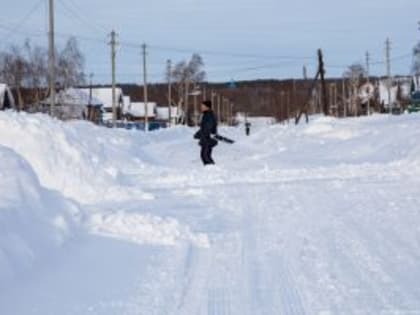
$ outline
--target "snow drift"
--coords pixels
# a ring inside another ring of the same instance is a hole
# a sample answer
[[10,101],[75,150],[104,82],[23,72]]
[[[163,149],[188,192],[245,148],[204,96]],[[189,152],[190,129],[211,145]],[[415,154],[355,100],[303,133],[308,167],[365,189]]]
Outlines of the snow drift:
[[21,273],[32,268],[36,264],[52,255],[55,250],[63,245],[65,241],[74,236],[76,232],[75,223],[81,214],[77,205],[70,201],[63,198],[57,193],[42,188],[36,175],[28,163],[13,151],[0,145],[0,270],[0,286]]
[[132,133],[124,131],[116,131],[98,127],[86,122],[73,122],[65,123],[39,114],[33,115],[11,112],[0,112],[0,144],[11,148],[25,158],[33,168],[44,186],[61,192],[66,196],[83,203],[88,203],[99,199],[106,200],[110,199],[115,200],[127,198],[148,198],[148,195],[137,189],[120,189],[124,182],[124,173],[144,168],[146,155],[141,150],[141,140]]

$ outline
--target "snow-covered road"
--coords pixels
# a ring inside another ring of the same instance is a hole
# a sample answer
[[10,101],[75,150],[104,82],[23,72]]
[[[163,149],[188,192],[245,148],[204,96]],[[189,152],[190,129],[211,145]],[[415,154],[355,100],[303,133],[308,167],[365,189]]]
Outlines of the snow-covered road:
[[[43,186],[56,191],[81,206],[67,239],[54,250],[46,252],[32,245],[22,231],[13,231],[31,252],[39,261],[29,268],[12,269],[0,286],[0,315],[63,315],[84,314],[107,315],[162,314],[187,315],[356,314],[420,314],[420,115],[395,117],[375,116],[368,118],[340,120],[318,117],[306,126],[257,126],[250,137],[244,137],[242,128],[223,129],[224,133],[238,140],[234,146],[220,144],[214,152],[218,166],[205,168],[198,163],[198,147],[191,141],[192,130],[177,128],[145,135],[131,132],[104,130],[84,124],[59,124],[42,117],[35,118],[10,114],[0,114],[0,146],[11,148],[31,166]],[[10,266],[25,255],[15,255],[0,243],[0,265]],[[10,139],[29,129],[38,135],[26,140],[27,144],[18,144]],[[39,139],[39,133],[56,133],[52,144]],[[0,211],[0,226],[8,224],[8,217],[2,217]],[[55,176],[51,175],[51,160],[56,164]]]

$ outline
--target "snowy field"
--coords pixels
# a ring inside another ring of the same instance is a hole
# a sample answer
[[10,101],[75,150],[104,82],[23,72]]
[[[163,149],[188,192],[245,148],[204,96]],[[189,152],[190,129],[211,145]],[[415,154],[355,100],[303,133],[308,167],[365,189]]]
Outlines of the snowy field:
[[245,137],[243,128],[222,128],[221,133],[237,140],[234,145],[220,144],[215,149],[216,166],[203,168],[199,159],[199,147],[191,138],[196,130],[180,127],[148,133],[100,128],[85,122],[62,123],[44,116],[0,112],[0,315],[259,315],[284,314],[331,315],[336,314],[409,315],[420,314],[420,115],[389,116],[379,115],[357,119],[312,118],[309,125],[268,125],[262,120],[255,121],[250,137]]

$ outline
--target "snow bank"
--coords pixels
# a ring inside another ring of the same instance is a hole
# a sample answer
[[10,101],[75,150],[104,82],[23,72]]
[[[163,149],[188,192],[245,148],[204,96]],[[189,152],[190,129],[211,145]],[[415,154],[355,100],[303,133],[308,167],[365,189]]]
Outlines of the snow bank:
[[56,193],[47,190],[41,187],[36,175],[27,162],[10,149],[0,146],[0,270],[0,286],[24,271],[30,269],[36,264],[49,256],[68,239],[74,236],[75,231],[74,224],[80,215],[79,208],[73,203],[61,197]]
[[141,149],[142,143],[138,133],[121,130],[114,130],[97,127],[87,122],[75,122],[65,123],[40,114],[32,115],[23,113],[5,112],[0,112],[0,144],[13,149],[27,160],[37,174],[42,184],[48,188],[60,191],[66,196],[83,203],[93,202],[99,200],[122,200],[126,198],[137,199],[149,198],[153,197],[134,187],[130,188],[125,185],[124,174],[147,167],[144,161],[148,159]]

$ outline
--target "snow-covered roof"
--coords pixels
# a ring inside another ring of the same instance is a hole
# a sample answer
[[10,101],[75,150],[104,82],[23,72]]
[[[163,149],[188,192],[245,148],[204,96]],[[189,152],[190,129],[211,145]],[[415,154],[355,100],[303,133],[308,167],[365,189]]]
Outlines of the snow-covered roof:
[[[105,109],[106,108],[112,108],[113,101],[112,96],[112,88],[92,88],[92,96],[96,98],[101,101]],[[119,100],[123,98],[122,88],[116,88],[116,103],[118,104]],[[83,91],[89,95],[90,88],[80,88],[77,90],[81,90]]]
[[[135,117],[145,117],[146,107],[144,102],[131,102],[131,104],[126,108],[124,108],[124,113],[127,114],[131,115]],[[157,105],[155,102],[148,102],[147,105],[147,117],[154,118]]]
[[[169,118],[169,106],[158,106],[156,109],[156,118],[162,120],[168,120]],[[178,107],[172,106],[171,109],[171,119],[176,119],[181,117],[182,116],[182,112]]]
[[[81,89],[73,88],[69,88],[61,91],[56,95],[56,103],[58,104],[70,106],[85,106],[89,105],[99,106],[103,106],[103,102],[92,95],[92,98],[90,98],[89,92]],[[50,96],[44,100],[43,103],[50,104]]]

